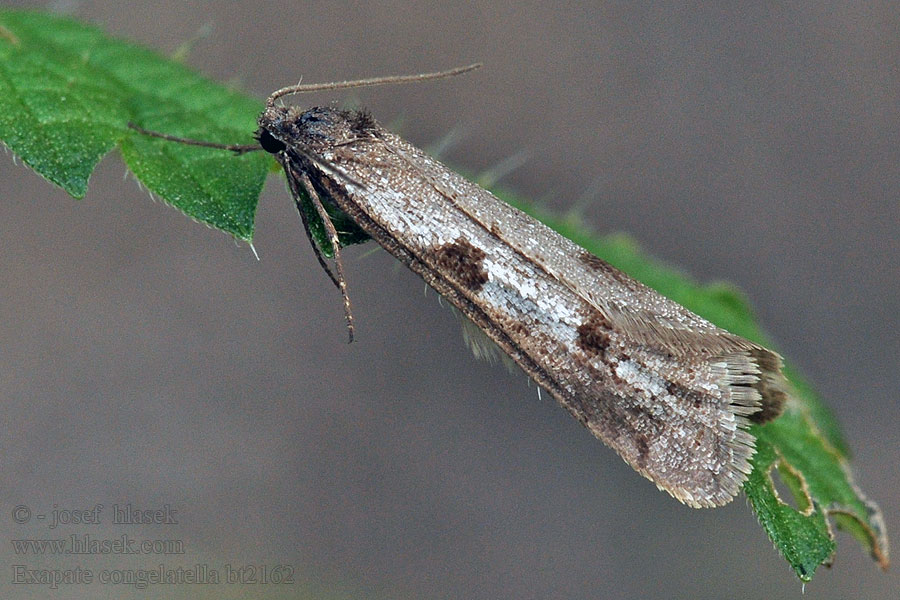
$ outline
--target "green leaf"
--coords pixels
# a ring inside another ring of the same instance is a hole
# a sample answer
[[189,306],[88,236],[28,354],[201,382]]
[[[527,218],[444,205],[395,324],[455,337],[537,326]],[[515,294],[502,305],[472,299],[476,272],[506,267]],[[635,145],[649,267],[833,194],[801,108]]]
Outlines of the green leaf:
[[[33,169],[77,198],[84,197],[90,173],[105,154],[118,144],[126,164],[146,187],[190,216],[247,241],[252,238],[255,207],[265,175],[274,162],[262,153],[237,156],[226,151],[191,147],[141,135],[128,128],[129,122],[167,134],[232,144],[249,143],[262,103],[204,79],[178,63],[135,45],[107,37],[98,30],[67,19],[26,12],[0,11],[0,139]],[[854,485],[848,464],[848,450],[832,415],[807,384],[791,368],[786,370],[794,391],[783,416],[768,424],[752,428],[757,438],[757,451],[745,490],[767,534],[801,579],[810,580],[819,565],[829,563],[836,549],[831,522],[853,534],[883,568],[887,566],[887,538],[879,511]],[[756,324],[745,298],[729,284],[701,285],[641,254],[635,243],[625,236],[598,237],[575,217],[559,218],[543,213],[505,193],[502,198],[536,216],[593,253],[724,328],[771,347]],[[342,215],[334,215],[344,243],[362,242],[365,235]],[[313,234],[325,252],[331,253],[317,216],[300,200]],[[779,479],[788,497],[780,496],[774,478]]]
[[90,174],[104,155],[119,144],[125,163],[146,188],[191,217],[247,241],[252,239],[256,203],[272,159],[262,152],[238,156],[222,151],[186,146],[142,135],[129,128],[128,123],[178,136],[230,143],[250,143],[262,103],[205,79],[180,64],[133,44],[111,38],[96,29],[65,18],[20,11],[0,11],[0,138],[25,164],[78,199],[85,195]]

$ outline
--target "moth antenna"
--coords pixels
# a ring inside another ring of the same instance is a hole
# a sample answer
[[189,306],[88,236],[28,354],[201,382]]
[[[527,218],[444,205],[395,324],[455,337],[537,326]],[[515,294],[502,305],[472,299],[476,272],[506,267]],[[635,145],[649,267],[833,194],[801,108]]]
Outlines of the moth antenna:
[[482,63],[475,63],[470,65],[437,72],[397,76],[387,76],[354,80],[316,84],[298,84],[282,88],[272,93],[266,101],[267,107],[273,107],[276,100],[287,95],[317,91],[343,89],[391,84],[398,84],[436,79],[454,76],[480,68]]
[[334,255],[335,265],[337,274],[336,281],[342,295],[349,336],[349,342],[353,342],[354,332],[353,318],[350,300],[347,290],[346,280],[344,275],[338,235],[332,222],[306,173],[300,173],[300,179],[320,217],[328,234]]
[[159,138],[188,145],[227,150],[240,154],[262,150],[262,147],[257,144],[252,145],[224,144],[179,137],[144,129],[133,123],[129,122],[128,127],[146,136]]

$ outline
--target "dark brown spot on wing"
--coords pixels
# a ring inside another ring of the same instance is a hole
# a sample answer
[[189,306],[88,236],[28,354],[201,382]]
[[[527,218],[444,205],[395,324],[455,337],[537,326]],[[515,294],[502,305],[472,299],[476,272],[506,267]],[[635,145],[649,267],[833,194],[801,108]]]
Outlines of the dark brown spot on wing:
[[594,313],[585,319],[585,320],[577,329],[578,337],[576,341],[580,349],[591,355],[598,355],[604,353],[610,344],[610,334],[612,330],[612,324],[604,317],[598,313]]
[[630,405],[628,399],[622,399],[605,405],[599,413],[589,417],[588,421],[594,422],[598,419],[602,421],[599,428],[606,431],[609,436],[618,440],[618,447],[622,448],[622,456],[630,463],[638,469],[645,469],[650,462],[652,440],[658,439],[665,430],[665,424],[638,406]]
[[781,414],[787,399],[787,393],[780,378],[781,364],[779,357],[773,353],[760,348],[751,350],[751,354],[762,372],[755,386],[761,397],[761,410],[750,417],[755,423],[765,423],[772,420]]
[[596,269],[608,269],[610,265],[598,257],[586,251],[582,251],[578,257],[581,262],[590,267]]
[[708,398],[701,393],[688,389],[684,386],[675,384],[671,382],[666,382],[666,390],[669,395],[681,398],[696,409],[700,409],[706,400]]
[[637,462],[637,466],[640,468],[645,468],[647,464],[649,456],[649,442],[646,436],[639,434],[637,434],[635,438],[635,445],[638,451]]
[[509,326],[510,333],[516,335],[519,339],[523,339],[530,336],[531,334],[528,326],[523,323],[519,321],[513,321]]
[[467,289],[473,292],[478,292],[489,279],[483,263],[486,255],[484,251],[474,246],[466,240],[461,238],[453,242],[436,248],[433,253],[436,268],[441,272]]
[[583,264],[619,282],[629,289],[633,290],[640,286],[638,282],[626,274],[611,265],[605,261],[587,251],[583,251],[579,253],[578,258]]

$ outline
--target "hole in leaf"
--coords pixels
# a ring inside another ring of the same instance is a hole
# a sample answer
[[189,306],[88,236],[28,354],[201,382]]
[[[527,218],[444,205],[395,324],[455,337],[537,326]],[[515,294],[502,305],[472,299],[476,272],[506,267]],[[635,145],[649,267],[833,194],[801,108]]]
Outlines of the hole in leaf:
[[808,514],[812,509],[812,504],[805,487],[805,483],[801,475],[789,465],[782,461],[778,461],[777,467],[770,472],[770,477],[778,500],[803,514]]

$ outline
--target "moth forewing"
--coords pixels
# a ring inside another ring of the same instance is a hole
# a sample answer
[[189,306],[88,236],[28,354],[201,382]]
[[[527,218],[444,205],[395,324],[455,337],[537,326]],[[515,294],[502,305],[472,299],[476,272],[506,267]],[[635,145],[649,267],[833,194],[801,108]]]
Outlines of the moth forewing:
[[302,178],[312,194],[350,217],[356,225],[414,271],[465,314],[539,384],[548,390],[564,407],[643,475],[684,503],[698,508],[725,504],[735,496],[748,474],[755,441],[747,430],[751,419],[771,419],[780,412],[786,392],[779,355],[719,328],[626,275],[529,216],[503,202],[382,127],[365,113],[316,108],[306,111],[270,104],[259,119],[260,133],[279,142],[273,146],[289,178]]

